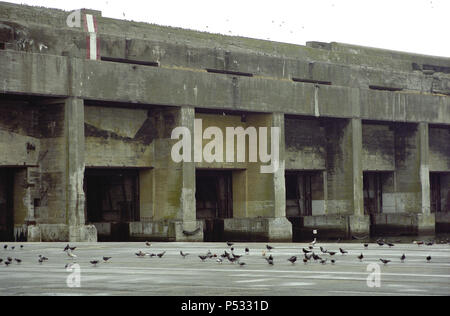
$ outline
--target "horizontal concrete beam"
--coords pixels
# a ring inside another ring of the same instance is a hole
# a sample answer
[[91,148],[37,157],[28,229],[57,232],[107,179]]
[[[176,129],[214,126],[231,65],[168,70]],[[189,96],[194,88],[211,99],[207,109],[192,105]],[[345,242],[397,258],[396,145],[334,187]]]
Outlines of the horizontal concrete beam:
[[318,85],[287,80],[259,77],[244,77],[209,73],[192,69],[174,69],[98,61],[47,55],[22,53],[10,51],[0,51],[0,71],[3,75],[0,84],[0,93],[39,94],[53,96],[70,95],[85,99],[179,106],[188,105],[193,107],[262,112],[283,112],[287,114],[349,118],[354,117],[371,120],[410,122],[425,122],[439,124],[450,124],[450,97],[413,93],[369,90],[336,86]]

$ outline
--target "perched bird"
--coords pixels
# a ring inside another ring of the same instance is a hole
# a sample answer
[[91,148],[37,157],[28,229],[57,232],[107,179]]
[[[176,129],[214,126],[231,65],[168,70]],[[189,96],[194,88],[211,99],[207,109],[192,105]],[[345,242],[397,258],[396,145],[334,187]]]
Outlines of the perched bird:
[[95,266],[99,263],[99,260],[94,260],[90,261],[91,264]]
[[389,263],[390,261],[391,263],[391,260],[381,259],[382,258],[378,259],[385,265]]
[[319,260],[323,260],[322,259],[321,257],[317,255],[313,252],[312,257],[315,261]]
[[78,247],[69,247],[70,250],[73,251]]
[[383,246],[384,244],[385,243],[381,241],[377,241],[377,243],[379,246]]
[[147,241],[146,243],[145,241],[145,245],[148,247],[152,246],[151,245],[151,243]]
[[227,242],[227,245],[230,247],[234,245],[235,244],[231,242]]
[[420,246],[424,244],[424,241],[415,241],[412,243],[418,244],[416,245]]
[[287,260],[293,264],[297,261],[297,257],[295,256],[293,256],[287,259]]
[[8,266],[12,263],[9,261],[5,261],[5,265]]
[[273,257],[272,259],[268,258],[265,258],[269,265],[274,265]]
[[3,261],[4,260],[0,258],[0,265]]
[[65,269],[71,268],[73,265],[72,263],[69,263],[65,265]]
[[69,250],[70,247],[69,244],[67,244],[63,251],[65,252],[65,251]]
[[240,266],[242,267],[246,265],[246,263],[244,262],[240,262],[239,265]]
[[403,254],[400,259],[401,259],[402,264],[406,258],[405,254]]
[[304,265],[305,264],[307,264],[309,260],[305,258],[303,258]]
[[331,264],[334,265],[335,264],[335,260],[333,259],[331,259]]
[[241,258],[241,255],[232,254],[235,259],[238,260]]
[[4,245],[3,249],[6,250],[7,250],[7,247],[9,246],[5,245]]
[[234,263],[234,262],[238,261],[238,259],[234,257],[229,256],[229,257],[226,258],[228,259],[230,263]]
[[163,252],[156,255],[160,258],[162,258],[163,257],[166,252],[167,251],[163,251]]
[[221,258],[217,258],[216,261],[217,262],[221,264],[223,261]]
[[21,259],[15,258],[14,259],[17,263],[18,264],[19,264],[23,261]]
[[428,263],[431,262],[431,258],[432,260],[431,256],[427,256],[426,259]]
[[104,255],[103,259],[105,263],[106,262],[112,258],[113,257],[105,257]]
[[190,254],[188,253],[184,253],[181,251],[180,250],[180,255],[184,258]]
[[40,255],[38,255],[39,259],[42,259],[42,261],[48,261],[48,258],[44,256]]
[[309,253],[313,252],[304,248],[302,248],[302,250],[305,254]]
[[387,244],[389,247],[390,248],[396,246],[392,243],[387,243]]
[[434,242],[430,241],[432,242],[427,242],[426,245],[429,246],[433,246],[434,244]]
[[11,246],[11,250],[14,250],[15,248],[15,246]]
[[223,252],[225,253],[221,255],[221,258],[226,258],[230,256],[230,254],[226,251]]
[[315,248],[312,246],[308,246],[308,249],[313,250]]
[[364,246],[366,249],[368,248],[369,244],[367,243],[365,243]]
[[321,252],[323,253],[327,253],[328,251],[322,247],[320,247]]
[[232,253],[234,251],[234,247],[232,247],[230,249]]
[[362,253],[358,256],[358,258],[360,261],[361,262],[362,261],[364,257]]
[[245,252],[247,256],[249,253],[249,248],[245,248]]
[[42,257],[41,256],[38,260],[39,264],[42,264],[44,261]]
[[322,259],[321,261],[320,259],[320,263],[324,265],[325,263],[326,265],[327,259]]
[[140,250],[137,254],[136,252],[135,255],[139,257],[142,257],[146,256],[146,253],[145,253]]
[[312,254],[307,255],[309,254],[304,254],[304,258],[309,261],[310,259],[311,261],[312,255]]
[[349,253],[345,250],[341,248],[339,248],[340,251],[342,255]]
[[207,258],[207,256],[198,255],[200,256],[198,256],[202,261],[203,263]]
[[20,248],[23,249],[25,247],[22,245],[20,245]]
[[12,262],[14,260],[10,257],[7,257],[8,262]]
[[332,252],[326,252],[331,256],[333,256],[337,253],[335,252],[330,251]]
[[266,247],[269,252],[273,249],[275,248],[269,245],[266,245]]

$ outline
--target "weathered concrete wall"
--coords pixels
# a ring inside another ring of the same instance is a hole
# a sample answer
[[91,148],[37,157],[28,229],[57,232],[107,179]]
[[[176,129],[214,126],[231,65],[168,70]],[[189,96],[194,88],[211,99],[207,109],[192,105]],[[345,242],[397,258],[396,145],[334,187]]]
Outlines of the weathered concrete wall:
[[429,133],[429,147],[430,171],[450,171],[450,127],[445,128],[435,127],[430,124]]
[[388,125],[374,124],[362,123],[363,147],[362,155],[363,171],[391,171],[395,170],[395,153],[394,130]]
[[285,118],[285,124],[286,161],[286,169],[303,170],[322,170],[326,169],[326,146],[325,129],[321,121],[312,119],[298,119],[290,117]]
[[84,124],[86,141],[85,160],[86,167],[151,167],[153,158],[153,140],[155,136],[155,119],[152,115],[151,110],[110,107],[85,106],[85,120]]

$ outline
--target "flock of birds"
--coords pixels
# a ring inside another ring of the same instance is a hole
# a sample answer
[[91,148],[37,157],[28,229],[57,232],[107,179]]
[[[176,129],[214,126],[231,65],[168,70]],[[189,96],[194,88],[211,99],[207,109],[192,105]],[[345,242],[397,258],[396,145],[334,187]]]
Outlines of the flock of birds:
[[[305,265],[313,261],[325,265],[329,260],[332,265],[336,264],[336,259],[335,255],[339,253],[343,256],[348,254],[348,251],[342,248],[337,251],[330,251],[321,247],[316,248],[317,240],[316,237],[307,247],[302,248],[300,254],[292,256],[286,259],[292,264],[295,264],[300,257]],[[228,250],[224,250],[223,254],[218,255],[209,251],[203,255],[198,255],[198,258],[203,262],[209,259],[213,259],[220,264],[227,261],[233,264],[235,263],[242,267],[247,264],[242,260],[243,255],[235,254],[234,242],[227,242]],[[262,258],[266,260],[267,264],[274,266],[274,257],[270,252],[275,248],[267,243],[262,253]],[[159,253],[150,253],[140,250],[134,254],[139,258],[150,257],[156,257],[161,258],[166,254],[166,250]],[[63,250],[71,260],[75,260],[79,257],[74,253],[77,247],[67,244]],[[0,258],[0,264],[4,263],[7,267],[14,262],[17,264],[22,264],[22,259],[9,256],[5,259]],[[90,265],[97,266],[100,262],[107,263],[112,257],[103,255],[102,260],[96,259],[89,260]],[[386,246],[390,248],[396,246],[392,243],[379,239],[376,242],[379,247]],[[434,245],[434,242],[414,241],[419,247],[423,245],[430,246]],[[40,254],[38,256],[38,263],[42,264],[50,259]],[[16,246],[3,245],[3,250],[15,250]],[[179,254],[184,259],[191,254],[179,250]],[[378,258],[385,265],[393,261],[385,258]],[[356,257],[361,263],[365,257],[363,252]],[[406,261],[406,254],[401,254],[403,255],[399,258],[402,263]],[[244,250],[246,255],[250,255],[250,250],[247,246]],[[432,258],[429,255],[425,257],[426,262],[431,262]],[[153,245],[149,242],[145,242],[146,247],[150,247]],[[368,250],[369,244],[364,242],[364,248]],[[70,267],[72,263],[64,265],[66,269]],[[20,251],[25,247],[20,244]],[[320,251],[320,253],[315,253]]]

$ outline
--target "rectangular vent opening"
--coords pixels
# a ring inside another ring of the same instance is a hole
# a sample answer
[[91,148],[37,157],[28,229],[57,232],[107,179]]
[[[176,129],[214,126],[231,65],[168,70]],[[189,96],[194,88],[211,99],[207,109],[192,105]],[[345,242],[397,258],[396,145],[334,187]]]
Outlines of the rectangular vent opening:
[[422,70],[431,70],[435,72],[438,72],[450,74],[450,67],[443,66],[431,65],[427,64],[423,64],[422,68],[424,69]]
[[253,74],[251,73],[240,72],[234,71],[224,70],[212,69],[208,68],[205,70],[209,73],[225,74],[239,76],[253,77]]
[[146,61],[132,60],[123,58],[119,58],[109,57],[102,56],[101,59],[103,61],[121,63],[132,64],[137,65],[150,66],[155,67],[159,67],[159,63],[158,62]]
[[0,42],[0,50],[5,50],[5,43],[4,42]]
[[328,85],[332,85],[332,82],[328,81],[324,81],[318,80],[308,79],[296,78],[292,77],[292,80],[295,82],[311,83],[315,84]]
[[375,90],[388,91],[401,91],[404,89],[400,88],[391,87],[381,86],[373,85],[369,85],[369,89]]

